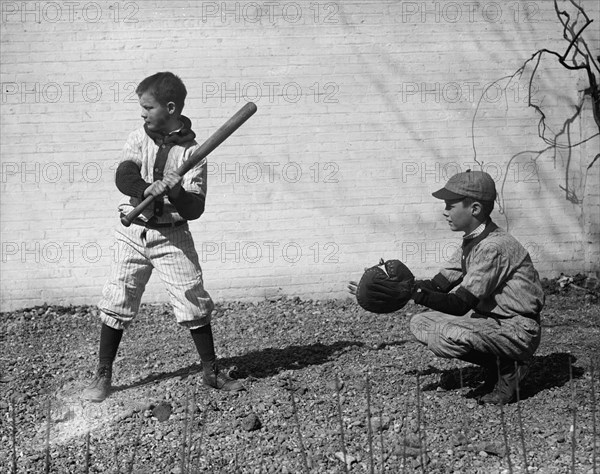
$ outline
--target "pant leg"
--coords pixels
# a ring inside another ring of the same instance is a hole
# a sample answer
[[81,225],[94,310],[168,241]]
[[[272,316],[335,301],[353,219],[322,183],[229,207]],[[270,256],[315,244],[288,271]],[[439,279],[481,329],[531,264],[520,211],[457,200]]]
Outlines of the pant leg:
[[146,255],[145,249],[146,239],[146,229],[136,225],[128,227],[120,225],[115,229],[116,251],[111,267],[111,274],[103,289],[102,298],[98,305],[101,321],[114,329],[123,329],[127,328],[138,312],[142,296],[152,272],[152,266]]
[[177,228],[148,230],[148,255],[158,275],[167,289],[177,322],[186,328],[193,329],[209,324],[214,304],[208,292],[204,290],[202,272],[192,236],[187,225],[176,227]]
[[512,318],[498,319],[472,313],[462,316],[454,316],[435,311],[431,311],[417,314],[410,319],[410,330],[417,339],[424,344],[437,356],[447,358],[460,358],[467,355],[469,351],[474,350],[500,357],[515,360],[525,360],[531,357],[539,345],[541,332],[540,325],[532,319],[520,316],[516,316]]

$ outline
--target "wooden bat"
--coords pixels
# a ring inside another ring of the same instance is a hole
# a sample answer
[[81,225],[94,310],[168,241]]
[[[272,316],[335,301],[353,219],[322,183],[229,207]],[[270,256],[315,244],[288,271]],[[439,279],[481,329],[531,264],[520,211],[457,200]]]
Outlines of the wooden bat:
[[[257,111],[257,106],[252,102],[248,102],[225,123],[216,131],[183,163],[180,166],[175,172],[180,176],[182,176],[195,166],[231,135]],[[121,221],[124,226],[129,227],[131,224],[155,198],[155,196],[149,195],[128,214],[122,217]]]

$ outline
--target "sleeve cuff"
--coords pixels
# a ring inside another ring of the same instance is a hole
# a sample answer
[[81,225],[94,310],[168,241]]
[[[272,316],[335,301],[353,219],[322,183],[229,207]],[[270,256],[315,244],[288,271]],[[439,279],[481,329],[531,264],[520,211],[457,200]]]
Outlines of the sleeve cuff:
[[468,304],[471,308],[475,309],[478,305],[479,303],[479,299],[463,287],[459,287],[456,291],[456,295]]
[[433,277],[431,281],[435,285],[439,288],[439,291],[446,293],[452,288],[452,283],[450,283],[440,272]]

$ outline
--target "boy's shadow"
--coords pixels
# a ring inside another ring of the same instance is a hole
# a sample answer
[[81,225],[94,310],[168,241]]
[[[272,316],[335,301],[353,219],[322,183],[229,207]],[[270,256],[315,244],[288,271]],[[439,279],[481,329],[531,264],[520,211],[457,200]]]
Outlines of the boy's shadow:
[[[239,356],[218,359],[218,366],[223,369],[234,367],[234,378],[246,378],[250,376],[257,378],[263,378],[272,376],[286,370],[296,370],[315,365],[319,365],[332,360],[344,352],[356,348],[364,347],[364,343],[356,341],[338,341],[328,345],[320,343],[298,346],[289,346],[281,349],[277,348],[270,348],[249,352]],[[195,363],[190,366],[173,371],[150,374],[142,379],[138,380],[126,385],[113,386],[112,393],[146,385],[175,377],[183,378],[202,371],[200,363]]]
[[[583,376],[585,369],[575,365],[576,357],[567,353],[554,353],[543,356],[534,356],[531,363],[528,374],[520,387],[520,399],[523,400],[531,397],[544,390],[563,386],[572,379],[577,379]],[[482,382],[482,369],[474,364],[466,367],[441,371],[433,368],[428,373],[439,372],[444,382],[444,389],[449,390],[464,388],[474,388]],[[423,387],[423,391],[434,390],[439,386],[436,382]]]

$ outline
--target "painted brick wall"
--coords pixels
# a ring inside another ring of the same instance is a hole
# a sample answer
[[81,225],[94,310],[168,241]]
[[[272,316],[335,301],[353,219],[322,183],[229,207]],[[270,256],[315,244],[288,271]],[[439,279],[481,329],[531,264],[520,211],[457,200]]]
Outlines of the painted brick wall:
[[[538,117],[527,105],[527,87],[533,63],[510,82],[506,79],[541,47],[563,52],[567,47],[552,2],[345,1],[341,2],[215,2],[193,1],[82,2],[2,1],[1,31],[1,261],[2,311],[40,304],[96,304],[114,256],[112,230],[117,223],[114,172],[126,135],[141,124],[134,88],[141,79],[160,70],[171,70],[183,78],[189,93],[184,113],[192,119],[199,141],[206,138],[249,99],[256,102],[260,111],[209,157],[209,192],[206,215],[191,224],[209,292],[217,299],[258,299],[282,294],[313,298],[344,298],[346,282],[382,257],[403,259],[419,276],[431,275],[456,246],[461,236],[451,233],[441,217],[442,205],[430,196],[452,173],[481,164],[497,180],[501,203],[492,217],[524,242],[543,276],[599,272],[600,208],[598,164],[586,169],[598,149],[598,136],[567,153],[564,146],[537,154],[520,152],[548,147],[538,136]],[[564,70],[549,56],[544,58],[532,83],[533,102],[543,105],[550,130],[559,130],[572,113],[586,83],[584,75]],[[598,133],[588,99],[581,114],[571,125],[572,144]],[[166,291],[154,275],[143,301],[167,301]],[[592,26],[582,35],[598,55],[598,32]],[[591,18],[600,18],[597,1],[581,2]]]

